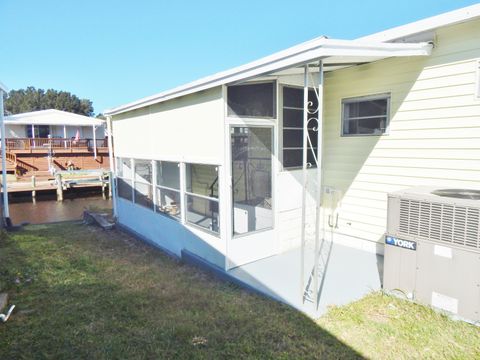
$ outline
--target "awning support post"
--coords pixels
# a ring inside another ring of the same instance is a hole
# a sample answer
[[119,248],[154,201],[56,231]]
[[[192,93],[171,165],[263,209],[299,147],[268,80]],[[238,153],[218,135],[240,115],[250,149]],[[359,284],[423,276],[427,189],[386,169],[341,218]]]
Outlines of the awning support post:
[[109,158],[110,172],[109,176],[110,180],[111,191],[113,198],[113,215],[116,219],[117,215],[116,194],[116,188],[115,190],[116,185],[115,178],[116,175],[115,170],[115,162],[113,154],[113,140],[112,125],[112,121],[111,116],[106,116],[107,130],[107,134],[109,154]]
[[66,125],[63,125],[63,136],[65,140],[64,143],[64,147],[67,148],[67,136]]
[[305,262],[305,242],[306,232],[305,228],[306,224],[306,199],[308,183],[307,162],[308,124],[308,63],[304,67],[304,90],[303,113],[303,152],[302,159],[303,157],[302,166],[302,200],[301,233],[301,239],[300,280],[302,303],[305,299],[305,272],[304,268]]
[[316,203],[315,234],[314,283],[314,300],[316,305],[318,304],[319,288],[318,279],[319,281],[319,261],[320,235],[321,227],[320,229],[322,194],[323,191],[322,186],[322,157],[323,121],[323,91],[324,93],[323,61],[319,59],[319,66],[318,89],[317,98],[318,102],[317,125],[317,155],[316,159],[317,165],[317,171],[316,178],[317,176]]

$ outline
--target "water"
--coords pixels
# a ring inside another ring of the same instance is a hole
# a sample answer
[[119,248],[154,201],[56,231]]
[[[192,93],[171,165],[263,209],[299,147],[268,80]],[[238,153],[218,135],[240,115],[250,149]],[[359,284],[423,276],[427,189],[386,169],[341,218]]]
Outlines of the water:
[[19,196],[15,194],[10,198],[10,217],[14,225],[18,225],[25,222],[36,224],[60,221],[74,220],[78,220],[82,219],[83,212],[86,208],[105,209],[112,209],[112,199],[104,199],[98,191],[94,192],[87,192],[77,191],[69,194],[65,193],[65,197],[63,202],[56,202],[56,194],[39,194],[37,191],[37,199],[33,203],[31,196]]

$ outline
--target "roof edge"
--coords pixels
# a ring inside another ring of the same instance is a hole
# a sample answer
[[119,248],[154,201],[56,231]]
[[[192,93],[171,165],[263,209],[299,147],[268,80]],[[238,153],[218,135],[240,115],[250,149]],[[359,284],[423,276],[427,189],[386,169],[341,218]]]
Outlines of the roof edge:
[[[195,91],[199,91],[219,85],[211,85],[214,83],[220,83],[221,79],[225,79],[243,71],[249,67],[261,66],[270,62],[283,60],[282,58],[297,52],[306,51],[310,51],[323,45],[330,41],[349,41],[328,39],[323,36],[294,46],[254,61],[222,72],[217,73],[169,90],[112,108],[104,110],[104,114],[110,116],[130,111],[159,102],[168,100],[180,96],[187,95]],[[437,15],[379,32],[352,40],[350,42],[360,43],[377,42],[384,43],[400,39],[446,26],[456,24],[470,20],[480,16],[480,3]]]
[[419,20],[414,22],[392,28],[379,32],[358,38],[357,40],[374,41],[379,41],[383,42],[392,41],[400,39],[446,26],[452,25],[471,20],[477,17],[480,17],[480,4],[476,4],[465,7],[437,15]]
[[100,122],[105,122],[105,120],[97,118],[74,113],[60,110],[56,109],[47,109],[43,110],[38,110],[29,112],[10,115],[3,117],[7,120],[15,121],[16,119],[32,117],[39,116],[47,116],[53,113],[59,114],[64,116],[75,117],[81,119],[85,121]]
[[407,56],[422,55],[430,55],[431,45],[424,43],[390,43],[366,41],[329,39],[323,37],[312,40],[234,68],[208,76],[181,86],[110,109],[105,110],[104,114],[110,116],[130,111],[181,96],[208,89],[228,83],[244,80],[267,73],[322,58],[336,55],[345,51],[369,51],[385,58],[386,51],[391,57],[397,54],[404,54],[398,56]]

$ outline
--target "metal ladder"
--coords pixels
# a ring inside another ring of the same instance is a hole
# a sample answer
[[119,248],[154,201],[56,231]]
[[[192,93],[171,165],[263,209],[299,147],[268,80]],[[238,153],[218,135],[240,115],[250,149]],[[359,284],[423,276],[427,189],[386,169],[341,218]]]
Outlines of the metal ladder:
[[[304,251],[313,255],[313,263],[310,267],[309,275],[304,288],[302,301],[312,303],[317,309],[319,302],[328,267],[330,256],[332,250],[334,229],[338,226],[338,206],[341,195],[339,190],[330,187],[326,187],[322,189],[324,196],[324,205],[329,205],[327,208],[323,207],[323,219],[321,228],[322,234],[320,238],[319,250],[316,252],[307,246]],[[308,237],[311,238],[312,234],[308,232]]]

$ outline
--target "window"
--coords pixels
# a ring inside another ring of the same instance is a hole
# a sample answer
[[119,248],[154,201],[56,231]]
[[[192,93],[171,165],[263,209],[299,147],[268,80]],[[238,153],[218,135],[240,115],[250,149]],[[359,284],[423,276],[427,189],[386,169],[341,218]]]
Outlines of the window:
[[134,186],[135,192],[134,201],[135,203],[153,210],[153,197],[152,174],[152,160],[134,160],[135,177],[134,178]]
[[229,86],[227,90],[228,116],[248,117],[269,118],[276,118],[276,86],[275,82],[268,82],[266,83],[260,83]]
[[33,128],[34,133],[32,133],[32,125],[26,125],[26,133],[28,138],[47,138],[50,133],[50,126],[48,125],[34,125]]
[[186,191],[185,195],[186,213],[186,221],[189,223],[211,231],[217,234],[219,233],[219,206],[218,183],[218,167],[212,165],[190,164],[186,164]]
[[[283,87],[283,107],[282,111],[283,117],[283,168],[295,168],[302,167],[303,157],[303,126],[304,90],[300,88]],[[309,114],[309,118],[318,118],[318,99],[314,90],[309,90],[309,104],[308,108]],[[308,127],[309,136],[315,153],[318,154],[317,141],[317,132],[313,129],[317,127],[317,120],[310,120]],[[314,157],[312,151],[312,147],[308,143],[307,160],[308,163],[315,165]]]
[[480,99],[480,59],[476,64],[476,98],[479,99]]
[[390,94],[382,94],[373,96],[344,99],[342,102],[342,136],[363,135],[380,135],[385,133],[389,122],[389,114]]
[[179,219],[181,218],[180,186],[180,164],[175,162],[157,161],[156,164],[156,196],[156,210],[160,213]]
[[273,227],[272,194],[272,171],[273,129],[268,127],[235,127],[231,128],[232,177],[233,219],[233,234],[238,235],[271,228]]
[[117,158],[117,193],[119,197],[127,200],[132,201],[132,176],[133,174],[131,166],[131,159],[121,158]]

